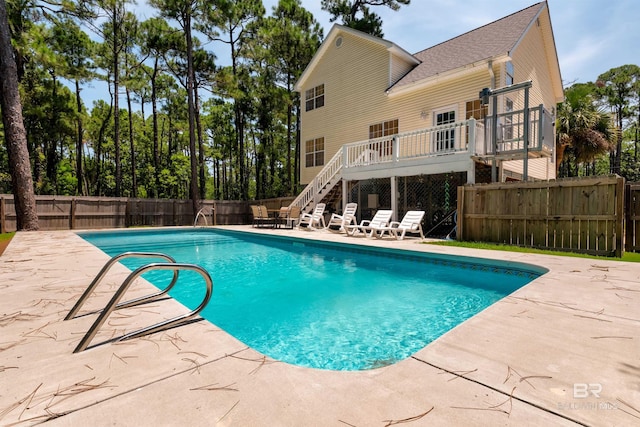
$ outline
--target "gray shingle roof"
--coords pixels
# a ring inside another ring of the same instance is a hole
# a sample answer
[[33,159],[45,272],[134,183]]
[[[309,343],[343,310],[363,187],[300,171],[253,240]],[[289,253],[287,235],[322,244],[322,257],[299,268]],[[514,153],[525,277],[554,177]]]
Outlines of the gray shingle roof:
[[400,88],[457,68],[480,61],[507,54],[514,48],[536,16],[547,3],[541,2],[481,27],[419,52],[413,55],[422,62],[414,68],[390,88],[390,92]]

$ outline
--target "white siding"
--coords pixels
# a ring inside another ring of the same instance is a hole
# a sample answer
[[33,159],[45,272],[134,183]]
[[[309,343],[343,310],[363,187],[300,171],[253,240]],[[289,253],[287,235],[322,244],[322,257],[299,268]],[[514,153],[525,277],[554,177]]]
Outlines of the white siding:
[[325,106],[311,111],[304,111],[304,98],[302,102],[301,155],[301,183],[307,183],[320,171],[321,167],[306,168],[304,161],[305,157],[304,146],[306,140],[323,136],[325,140],[325,159],[327,163],[343,144],[367,139],[370,124],[395,118],[385,110],[387,98],[385,91],[389,83],[389,53],[385,46],[344,32],[341,48],[331,45],[308,78],[301,91],[303,99],[306,89],[325,83]]
[[545,48],[542,30],[538,25],[534,24],[513,53],[512,53],[516,82],[520,82],[528,80],[533,80],[533,85],[530,92],[530,105],[535,106],[543,104],[547,110],[551,111],[556,105],[556,98],[554,94],[550,68],[547,62],[547,53]]
[[[547,158],[530,158],[528,162],[528,177],[541,180],[555,179],[555,165],[549,161],[551,160]],[[502,164],[504,169],[521,175],[523,174],[523,160],[515,160],[513,161],[507,161]]]
[[391,58],[390,60],[391,62],[390,68],[391,68],[390,76],[389,87],[398,81],[411,70],[415,65],[411,64],[395,55],[390,54]]
[[[542,104],[550,112],[555,112],[557,98],[554,94],[553,85],[552,71],[548,61],[549,55],[545,48],[543,32],[543,25],[534,24],[525,36],[513,54],[513,59],[516,82],[532,80],[533,84],[530,93],[530,106],[534,107]],[[555,163],[553,163],[554,156],[549,158],[531,159],[528,166],[529,176],[541,179],[554,179],[556,175]],[[522,172],[522,161],[518,162],[505,162],[505,168]],[[540,22],[545,22],[542,15]]]

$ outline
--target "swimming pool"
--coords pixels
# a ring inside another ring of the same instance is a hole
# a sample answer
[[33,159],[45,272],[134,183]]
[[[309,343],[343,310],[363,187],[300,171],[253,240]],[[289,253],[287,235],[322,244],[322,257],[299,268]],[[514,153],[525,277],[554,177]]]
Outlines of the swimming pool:
[[[112,256],[127,251],[150,251],[167,253],[179,262],[195,263],[207,269],[214,280],[214,296],[201,315],[249,346],[275,359],[302,366],[338,370],[360,370],[384,366],[406,358],[465,320],[544,273],[545,269],[530,265],[461,257],[429,255],[417,252],[394,250],[216,229],[155,229],[81,233],[82,237]],[[197,275],[181,272],[179,282],[170,294],[190,309],[202,300],[203,286],[188,286],[190,280],[201,280]],[[171,276],[166,272],[151,272],[143,277],[160,287],[165,286]],[[132,269],[150,261],[129,259],[122,262]]]

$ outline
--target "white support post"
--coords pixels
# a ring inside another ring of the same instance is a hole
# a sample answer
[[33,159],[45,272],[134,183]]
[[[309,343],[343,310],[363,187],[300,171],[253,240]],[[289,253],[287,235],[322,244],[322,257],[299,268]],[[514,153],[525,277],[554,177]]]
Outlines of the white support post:
[[[468,130],[467,151],[470,155],[469,158],[477,154],[476,145],[476,121],[472,116],[467,122]],[[467,184],[475,184],[475,161],[470,160],[470,164],[467,173]]]
[[346,168],[349,166],[348,149],[346,145],[343,145],[342,149],[343,151],[342,167],[345,168]]
[[395,135],[394,137],[392,149],[393,151],[393,160],[394,162],[398,162],[399,160],[399,151],[400,153],[399,146],[399,140],[398,135]]
[[476,162],[472,160],[471,159],[469,167],[467,171],[467,184],[475,184],[475,178]]
[[344,211],[344,207],[349,203],[347,191],[348,191],[348,183],[343,177],[342,180],[342,207]]
[[398,220],[398,211],[397,188],[397,179],[395,176],[391,176],[390,178],[391,196],[391,208],[393,212],[392,217],[393,222]]
[[319,181],[316,176],[313,180],[314,193],[313,196],[314,206],[318,204],[319,203],[320,195]]

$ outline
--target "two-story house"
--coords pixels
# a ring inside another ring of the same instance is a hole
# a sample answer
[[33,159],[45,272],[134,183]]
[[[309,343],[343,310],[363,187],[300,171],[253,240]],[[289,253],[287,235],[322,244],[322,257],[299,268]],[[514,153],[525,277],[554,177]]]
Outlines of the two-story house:
[[[530,179],[555,179],[554,121],[556,104],[563,99],[562,83],[547,1],[541,2],[496,21],[414,54],[409,53],[395,43],[335,24],[295,86],[301,97],[301,183],[308,185],[293,203],[307,210],[322,200],[337,211],[345,202],[359,202],[359,217],[368,218],[378,208],[392,209],[398,218],[411,209],[426,210],[425,227],[433,226],[456,208],[457,186],[467,183]],[[483,88],[487,97],[479,96]]]

